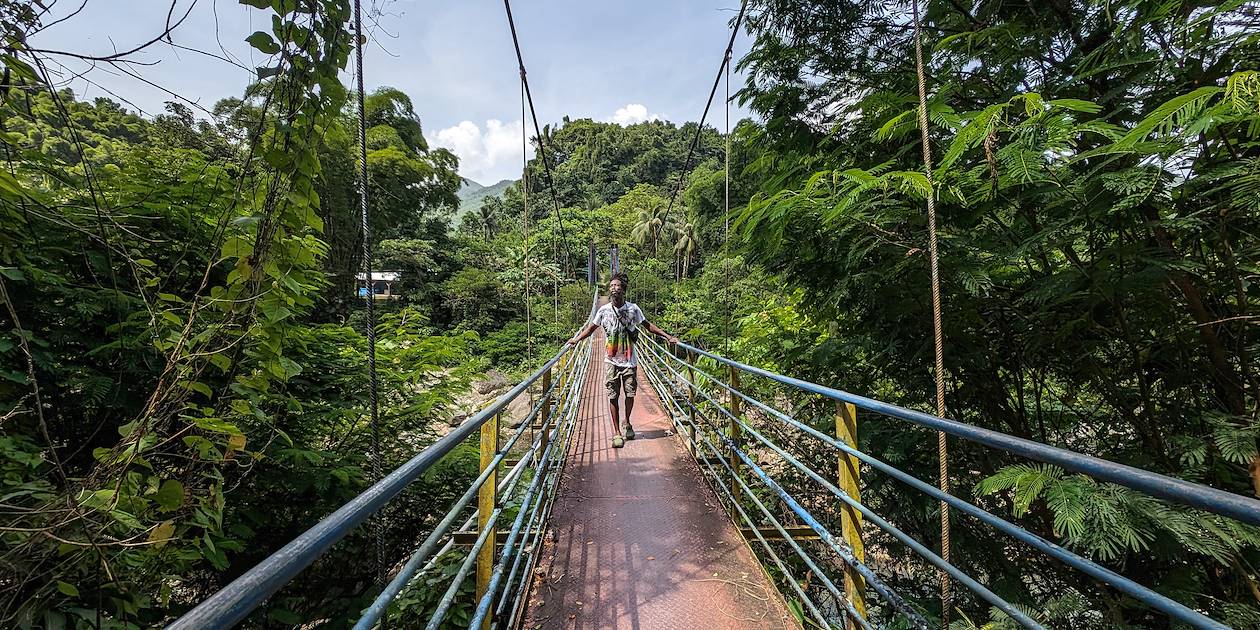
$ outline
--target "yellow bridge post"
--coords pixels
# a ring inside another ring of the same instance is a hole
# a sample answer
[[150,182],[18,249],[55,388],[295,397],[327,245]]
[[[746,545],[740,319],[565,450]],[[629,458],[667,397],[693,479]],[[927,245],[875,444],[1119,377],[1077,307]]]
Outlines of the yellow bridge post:
[[[732,471],[730,486],[733,502],[739,502],[740,492],[738,481],[741,461],[735,451],[741,446],[741,428],[736,419],[741,417],[740,398],[731,392],[729,400],[729,410],[732,417],[728,420],[728,434],[732,442],[733,446],[729,454],[729,461]],[[729,370],[729,385],[732,390],[738,391],[740,386],[739,369],[732,366]]]
[[[862,516],[854,507],[844,503],[841,507],[841,525],[843,537],[852,548],[855,556],[859,562],[864,562],[864,546],[862,538]],[[855,500],[860,501],[859,459],[841,451],[838,456],[838,487]],[[837,400],[835,420],[837,438],[852,447],[856,448],[857,426],[856,409],[854,405]],[[858,613],[865,617],[867,613],[864,596],[864,581],[854,568],[846,566],[844,584],[846,595]],[[855,620],[850,620],[848,627],[852,629],[861,627]]]
[[[489,528],[487,541],[478,553],[476,563],[476,601],[480,601],[488,589],[494,566],[497,532],[489,518],[495,508],[496,502],[497,471],[490,474],[478,492],[478,531],[482,532]],[[480,471],[484,472],[491,464],[498,451],[499,423],[499,414],[495,415],[483,424],[480,430]],[[490,629],[490,620],[488,616],[482,626],[483,630]]]

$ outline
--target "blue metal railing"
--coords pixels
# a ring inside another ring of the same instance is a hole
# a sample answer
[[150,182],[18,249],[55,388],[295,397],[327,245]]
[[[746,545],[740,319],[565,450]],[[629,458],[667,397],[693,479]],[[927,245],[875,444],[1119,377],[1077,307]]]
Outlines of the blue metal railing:
[[[843,626],[846,619],[866,630],[874,624],[827,569],[838,559],[864,582],[892,612],[917,629],[929,627],[921,608],[893,588],[850,544],[807,508],[807,502],[775,478],[780,470],[764,463],[770,454],[807,478],[825,495],[854,511],[1024,627],[1041,628],[1038,621],[889,522],[773,440],[746,415],[729,407],[735,399],[774,425],[803,434],[973,518],[1192,628],[1226,627],[1195,610],[917,478],[750,395],[669,351],[643,334],[642,367],[680,431],[688,440],[713,487],[728,498],[732,517],[744,523],[801,603],[803,612],[822,627]],[[435,630],[445,619],[484,546],[497,544],[489,537],[510,499],[521,505],[488,572],[489,581],[475,603],[470,626],[489,620],[497,627],[514,627],[536,558],[537,544],[554,502],[563,459],[571,440],[592,353],[585,343],[575,355],[566,346],[537,371],[480,412],[172,624],[170,628],[223,628],[236,624],[443,457],[546,375],[563,370],[566,376],[544,387],[541,397],[471,485],[405,563],[356,624],[356,630],[371,629],[383,619],[392,601],[454,545],[452,529],[538,417],[547,418],[517,464],[495,482],[498,500],[425,627]],[[1260,524],[1260,501],[908,409],[760,369],[683,343],[678,348],[735,371],[755,375],[785,386],[1056,466],[1251,524]],[[760,527],[767,523],[808,570],[811,581],[831,599],[818,599]],[[779,517],[780,509],[815,533],[830,561],[815,557]],[[475,513],[458,529],[466,531],[479,515]]]
[[[521,579],[509,599],[500,595],[507,594],[523,568],[527,575],[536,559],[532,547],[537,541],[537,531],[522,527],[523,522],[544,523],[553,500],[559,476],[557,463],[564,461],[590,359],[589,341],[575,348],[566,345],[534,373],[452,431],[168,626],[172,630],[233,627],[355,528],[359,526],[444,457],[508,407],[510,403],[559,365],[572,349],[577,351],[558,373],[566,377],[556,379],[488,465],[366,611],[354,628],[371,628],[384,616],[390,603],[425,566],[431,566],[439,543],[451,533],[451,527],[502,461],[544,408],[549,412],[538,436],[497,486],[500,497],[488,521],[495,523],[508,499],[530,465],[535,469],[508,539],[496,565],[494,582],[478,603],[477,615],[482,618],[497,601],[496,613],[502,613],[522,595],[529,580]],[[492,530],[489,526],[481,532],[427,627],[436,628],[450,609],[455,594]],[[438,554],[450,549],[455,543],[450,539]],[[471,524],[476,514],[464,521],[465,530]],[[564,391],[552,396],[563,381]],[[587,320],[595,313],[596,297]],[[512,571],[499,570],[512,562]]]
[[[868,569],[847,550],[845,540],[836,537],[766,472],[753,451],[773,452],[793,468],[801,472],[837,500],[853,509],[1026,628],[1040,628],[1038,622],[874,513],[764,435],[746,419],[730,411],[709,393],[710,389],[749,404],[770,419],[809,436],[925,494],[939,500],[1081,572],[1181,622],[1197,628],[1226,628],[1223,624],[978,507],[918,479],[743,392],[647,339],[645,373],[653,381],[680,428],[690,428],[689,438],[715,455],[744,494],[781,533],[781,523],[757,498],[726,458],[732,456],[830,547],[849,566],[855,568],[869,583]],[[680,342],[678,347],[740,372],[754,374],[791,387],[983,444],[1141,491],[1158,498],[1181,502],[1193,507],[1249,523],[1260,523],[1260,501],[1196,484],[896,406],[764,370]],[[709,461],[702,460],[711,476],[766,549],[774,553]],[[874,583],[875,591],[916,626],[924,622],[914,610],[906,610],[898,596]],[[861,626],[868,623],[828,578],[823,586]],[[756,441],[744,446],[718,429],[717,415]],[[820,573],[816,562],[793,541],[791,546],[816,576]],[[817,604],[800,593],[817,622],[828,625]],[[706,387],[684,374],[701,376],[711,387]],[[776,555],[771,559],[789,576]]]

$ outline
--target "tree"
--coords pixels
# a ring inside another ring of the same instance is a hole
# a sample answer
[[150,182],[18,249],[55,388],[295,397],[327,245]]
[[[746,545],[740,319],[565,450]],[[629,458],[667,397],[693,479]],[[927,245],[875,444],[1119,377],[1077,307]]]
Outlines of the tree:
[[486,197],[477,211],[484,231],[484,238],[487,243],[490,242],[498,225],[499,219],[503,212],[503,203],[501,199],[497,197]]
[[667,205],[658,203],[651,206],[638,209],[638,219],[631,233],[631,238],[634,243],[640,246],[649,246],[653,255],[657,254],[658,246],[667,233],[671,232],[672,221],[668,221],[666,213]]
[[[758,42],[742,63],[751,75],[743,96],[767,121],[742,139],[761,150],[752,167],[764,187],[736,221],[750,257],[802,291],[796,315],[824,323],[809,355],[782,356],[794,372],[859,383],[905,406],[930,406],[931,317],[923,203],[929,193],[938,199],[948,408],[965,421],[1241,492],[1258,492],[1260,415],[1254,364],[1260,333],[1253,325],[1255,297],[1237,284],[1249,275],[1237,263],[1260,254],[1251,230],[1260,218],[1253,190],[1258,153],[1255,67],[1257,15],[1239,5],[1137,2],[1116,13],[1100,2],[1057,5],[1045,11],[1017,4],[928,2],[924,25],[935,188],[923,176],[916,112],[917,80],[906,14],[875,3],[793,1],[764,3],[749,17]],[[970,487],[979,471],[978,504],[1011,512],[1026,528],[1089,552],[1113,568],[1144,576],[1146,584],[1177,584],[1174,595],[1243,626],[1259,617],[1248,593],[1257,552],[1251,533],[1217,531],[1196,512],[1148,508],[1142,497],[1042,467],[1006,466],[986,450],[965,443],[954,446],[955,483]],[[1073,589],[1116,624],[1159,624],[1149,613],[1117,606],[1106,591],[1048,563],[1037,571],[1049,589],[1014,574],[997,579],[1016,600],[1039,608],[1048,592]],[[923,449],[906,451],[904,431],[870,430],[868,448],[934,477],[935,457]],[[933,503],[876,487],[862,500],[877,511],[928,515]],[[954,550],[966,567],[1009,567],[1005,552],[983,537]],[[934,537],[931,519],[913,519],[920,540]]]
[[694,223],[687,222],[679,230],[678,239],[674,247],[676,260],[677,278],[681,279],[689,276],[690,263],[698,251],[698,244]]

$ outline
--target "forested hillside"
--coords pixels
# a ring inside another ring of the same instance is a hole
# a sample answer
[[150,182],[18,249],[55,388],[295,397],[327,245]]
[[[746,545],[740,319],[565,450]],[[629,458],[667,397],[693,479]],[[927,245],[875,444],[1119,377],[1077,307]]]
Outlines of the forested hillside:
[[463,179],[463,185],[458,192],[460,202],[456,217],[461,217],[465,214],[478,211],[485,200],[492,197],[501,197],[505,190],[515,183],[515,180],[503,180],[488,186],[484,186],[472,180]]
[[[470,385],[492,368],[514,379],[536,367],[583,321],[591,300],[585,260],[593,243],[605,278],[610,246],[618,245],[632,300],[670,332],[743,361],[916,409],[933,410],[933,337],[924,199],[934,194],[939,217],[947,404],[951,418],[1251,496],[1260,493],[1260,7],[1255,2],[925,2],[929,141],[936,156],[931,189],[923,172],[909,12],[900,2],[754,0],[746,26],[754,47],[738,64],[748,77],[736,97],[756,114],[730,131],[729,212],[725,200],[725,136],[705,125],[687,171],[683,167],[698,123],[653,121],[627,126],[565,116],[541,130],[551,173],[536,156],[520,179],[460,214],[458,158],[425,142],[423,96],[380,86],[364,102],[374,268],[400,271],[394,299],[376,301],[384,470],[400,465],[459,421]],[[110,98],[82,99],[50,77],[43,54],[19,44],[40,19],[23,1],[0,0],[5,39],[0,135],[0,520],[0,628],[161,627],[370,485],[366,318],[355,280],[364,263],[356,171],[358,109],[342,81],[350,51],[349,2],[247,3],[276,28],[239,36],[273,61],[243,95],[203,95],[208,111],[173,98],[162,115],[142,116]],[[1260,627],[1260,530],[1060,470],[953,443],[951,476],[954,493],[1236,627]],[[964,519],[953,530],[953,562],[1054,628],[1173,627],[1165,617]],[[360,528],[249,619],[249,627],[347,627],[377,592],[372,539]],[[384,544],[403,559],[477,473],[476,445],[456,451],[384,510]],[[876,419],[860,424],[859,447],[927,481],[937,476],[936,433]],[[920,540],[939,546],[937,503],[879,475],[863,473],[862,502]],[[866,548],[894,585],[939,619],[935,571],[873,527]],[[1009,628],[1010,620],[960,593],[953,628]],[[410,588],[390,613],[405,628],[435,606],[440,593]],[[828,404],[764,390],[824,431],[835,429]],[[795,453],[821,470],[834,470],[835,453],[797,443]],[[449,628],[467,618],[472,595],[462,592]],[[451,576],[460,549],[443,555],[438,571]]]

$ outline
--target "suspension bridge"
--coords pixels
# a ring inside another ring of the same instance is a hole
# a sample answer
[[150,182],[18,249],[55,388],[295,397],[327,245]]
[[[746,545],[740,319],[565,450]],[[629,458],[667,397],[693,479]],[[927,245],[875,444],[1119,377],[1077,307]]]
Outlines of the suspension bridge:
[[[439,601],[423,627],[534,628],[926,628],[948,625],[956,588],[971,602],[993,608],[1022,628],[1043,628],[1039,615],[1006,599],[983,571],[966,572],[949,557],[950,513],[992,536],[1008,559],[1030,555],[1073,571],[1082,585],[1106,591],[1149,611],[1169,627],[1226,628],[1190,602],[1176,600],[1153,585],[1116,572],[953,493],[947,482],[947,440],[962,440],[993,451],[995,457],[1047,464],[1156,499],[1253,525],[1260,525],[1258,500],[950,419],[944,407],[942,339],[933,196],[928,195],[937,392],[936,413],[925,413],[754,366],[684,342],[667,347],[643,335],[636,345],[642,388],[634,420],[639,434],[622,449],[612,449],[613,426],[602,387],[604,368],[599,337],[564,347],[517,385],[394,471],[377,471],[378,482],[169,625],[171,629],[226,628],[240,623],[353,530],[368,525],[378,512],[462,443],[478,444],[479,474],[414,549],[377,551],[391,562],[373,603],[363,610],[355,629],[385,627],[391,605],[404,591],[426,590]],[[860,427],[869,418],[904,424],[908,435],[937,433],[941,470],[937,485],[914,476],[879,454],[858,449]],[[924,541],[864,503],[863,490],[874,476],[939,503],[941,539]],[[522,115],[527,104],[547,187],[555,188],[510,6],[504,2],[521,75]],[[932,176],[918,5],[912,2],[925,177]],[[687,170],[723,73],[729,78],[732,43],[745,12],[743,2],[682,170]],[[825,401],[831,411],[824,422],[789,405],[790,396],[757,394],[787,391]],[[867,554],[867,542],[874,538],[915,558],[925,570],[912,572],[888,555]],[[366,268],[371,265],[366,162],[361,156],[360,188]],[[512,430],[502,421],[509,406],[523,396],[533,402],[524,421]],[[937,596],[931,587],[906,588],[910,574],[939,576],[939,617],[931,612]],[[591,245],[587,273],[593,296],[589,319],[599,304],[596,250]],[[362,47],[357,47],[360,150],[364,151]],[[440,558],[453,551],[464,552],[454,572],[436,570]],[[799,443],[828,454],[825,466],[799,455]],[[378,443],[375,378],[371,383],[374,443]],[[1045,585],[1032,573],[1019,585],[1030,592]],[[665,213],[671,211],[685,178],[679,177]],[[552,193],[559,230],[565,232],[557,195]],[[607,261],[614,274],[621,264],[615,248]],[[355,2],[355,27],[362,40],[362,22]],[[573,272],[565,237],[564,268]],[[464,586],[474,585],[470,610]]]
[[[936,431],[1012,456],[1049,464],[1167,501],[1260,526],[1260,501],[888,403],[748,365],[684,342],[669,348],[641,334],[638,347],[643,386],[634,419],[638,435],[622,449],[611,448],[612,427],[603,390],[602,348],[598,336],[558,350],[543,366],[464,423],[173,623],[171,629],[233,627],[355,528],[361,526],[458,445],[471,441],[480,445],[480,474],[409,557],[397,557],[389,580],[354,628],[379,628],[392,601],[407,588],[430,588],[425,577],[439,556],[459,546],[468,551],[457,572],[441,583],[442,598],[424,627],[432,629],[447,623],[485,628],[823,628],[931,627],[920,593],[898,592],[886,573],[897,568],[866,557],[864,539],[879,531],[1024,628],[1043,628],[1035,616],[997,595],[982,575],[970,575],[862,503],[863,478],[883,474],[909,492],[930,496],[1005,539],[1011,548],[1071,567],[1080,577],[1161,613],[1171,622],[1197,628],[1228,627],[1137,580],[1119,574],[856,448],[863,415]],[[834,432],[748,393],[753,379],[834,402]],[[834,468],[811,467],[775,434],[834,452]],[[509,404],[532,391],[537,399],[519,428],[508,430],[500,421]],[[450,617],[465,581],[475,583],[475,610]],[[790,492],[784,478],[804,475],[813,490],[807,495]]]

